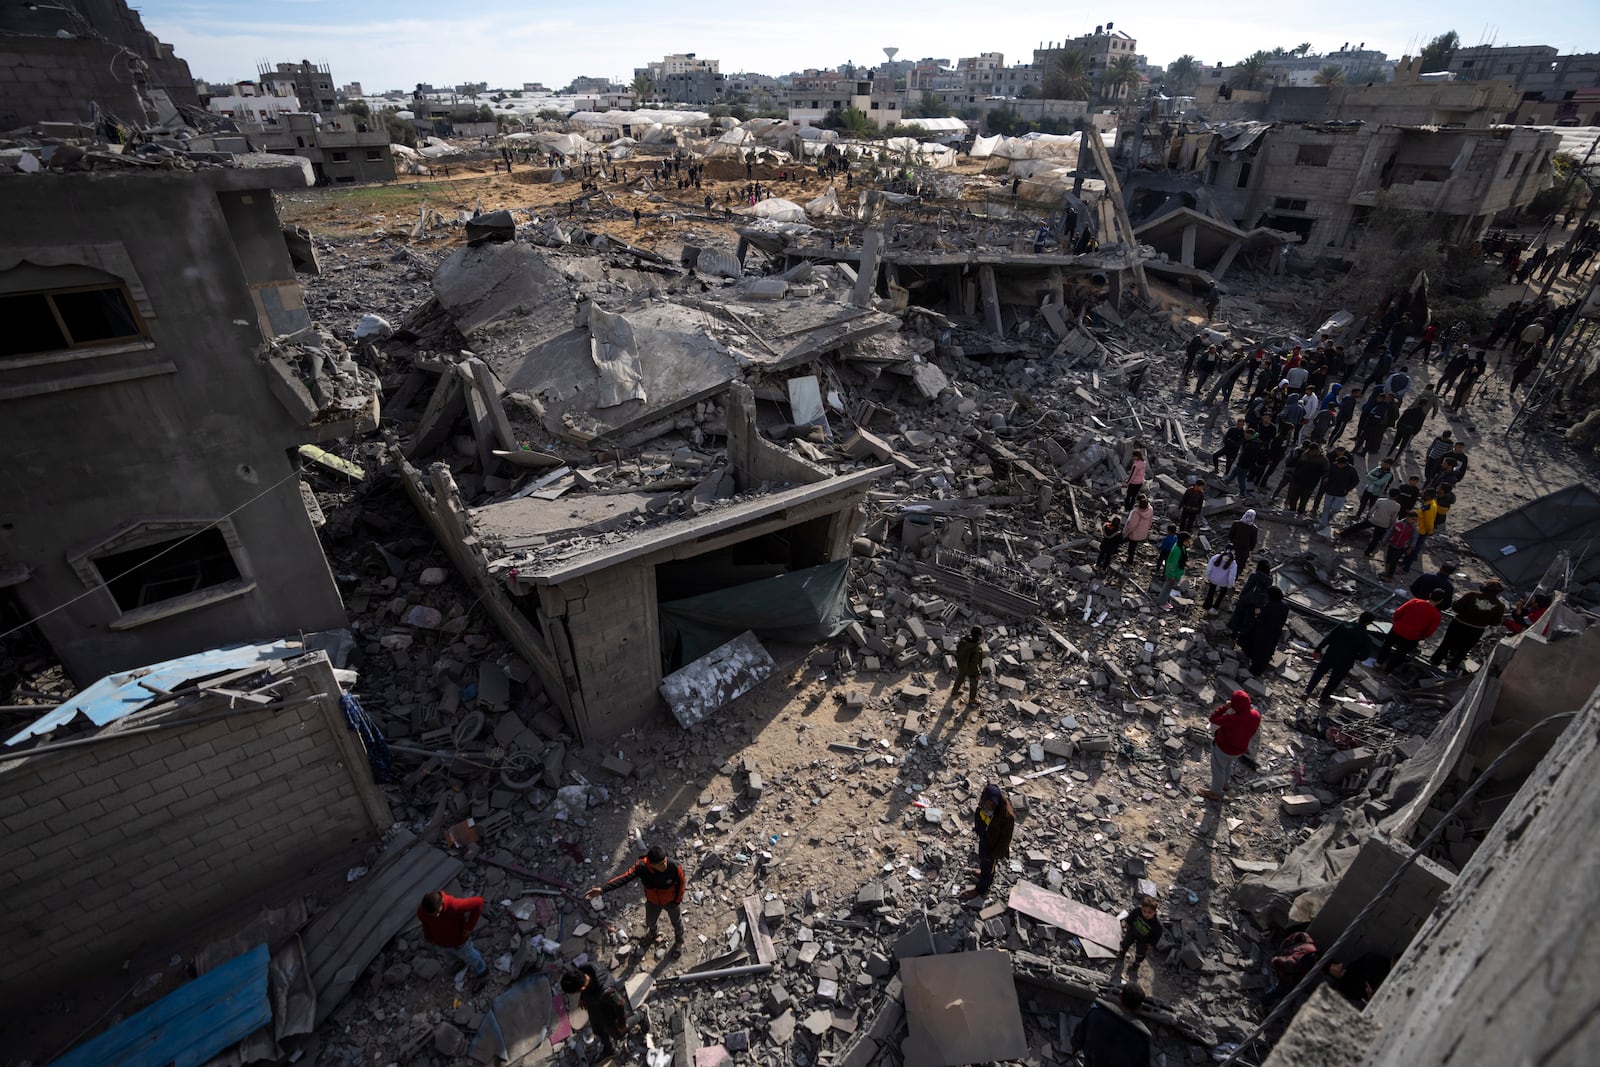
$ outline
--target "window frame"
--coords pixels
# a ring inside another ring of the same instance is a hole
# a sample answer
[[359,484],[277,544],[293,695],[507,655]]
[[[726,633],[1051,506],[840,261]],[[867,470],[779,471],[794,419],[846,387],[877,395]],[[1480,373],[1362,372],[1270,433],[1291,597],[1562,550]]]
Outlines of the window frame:
[[[231,519],[224,516],[219,518],[190,518],[168,517],[140,519],[123,524],[105,538],[68,556],[70,566],[112,618],[106,628],[115,631],[126,630],[250,594],[256,589],[257,583],[247,554]],[[136,608],[122,609],[96,564],[96,559],[164,541],[180,539],[200,532],[214,526],[221,535],[232,559],[238,578]]]
[[[0,356],[0,368],[35,365],[121,351],[143,350],[152,346],[147,323],[125,280],[119,278],[100,283],[61,287],[0,292],[0,297],[11,298],[34,296],[44,297],[61,336],[68,341],[66,347],[42,349],[8,356]],[[65,318],[54,300],[53,296],[114,290],[120,294],[137,333],[94,341],[75,341]]]

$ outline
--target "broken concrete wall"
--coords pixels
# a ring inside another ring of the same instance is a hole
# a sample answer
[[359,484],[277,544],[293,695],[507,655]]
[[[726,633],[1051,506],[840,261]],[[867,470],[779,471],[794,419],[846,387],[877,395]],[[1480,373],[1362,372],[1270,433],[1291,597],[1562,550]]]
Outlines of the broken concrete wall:
[[[1351,961],[1370,951],[1391,959],[1405,949],[1455,878],[1451,873],[1425,857],[1419,857],[1402,877],[1398,885],[1362,923],[1354,938],[1340,950],[1340,958]],[[1309,931],[1317,945],[1331,945],[1372,900],[1409,854],[1410,849],[1372,832],[1363,840],[1359,852],[1312,922]]]
[[740,492],[758,488],[763,485],[810,484],[827,479],[828,472],[760,436],[755,419],[755,404],[753,391],[741,381],[729,386],[727,416],[729,466]]
[[281,683],[262,707],[213,694],[181,707],[140,713],[100,731],[90,743],[12,756],[0,763],[0,837],[4,842],[0,889],[8,902],[0,933],[8,949],[0,963],[0,987],[43,992],[116,965],[151,942],[198,932],[210,917],[347,850],[376,840],[392,822],[383,794],[372,784],[367,759],[340,709],[340,687],[324,653],[272,666],[266,684]]
[[574,703],[574,717],[579,736],[587,740],[614,737],[651,721],[662,708],[656,690],[662,678],[654,564],[634,560],[539,591],[548,638],[561,664],[563,684],[582,698]]
[[[251,282],[256,252],[273,257],[256,275],[269,280],[289,267],[278,224],[270,209],[271,189],[299,179],[295,166],[259,170],[56,175],[7,182],[7,239],[0,251],[0,276],[10,292],[121,283],[143,334],[129,343],[7,359],[0,369],[0,448],[8,458],[9,496],[0,514],[7,531],[6,557],[32,567],[32,577],[15,588],[22,604],[75,680],[84,684],[109,673],[230,643],[345,626],[343,606],[293,475],[290,449],[318,436],[277,400],[261,360],[265,339]],[[222,583],[197,579],[187,595],[156,588],[137,610],[118,606],[94,560],[129,547],[128,540],[178,538],[217,522],[239,578]],[[230,217],[220,198],[250,196],[270,207]]]

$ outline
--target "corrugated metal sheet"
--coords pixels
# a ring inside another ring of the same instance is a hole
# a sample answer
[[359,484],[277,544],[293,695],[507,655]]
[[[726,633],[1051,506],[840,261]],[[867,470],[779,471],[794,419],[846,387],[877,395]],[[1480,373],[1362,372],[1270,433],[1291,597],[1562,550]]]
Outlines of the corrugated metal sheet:
[[81,714],[96,726],[103,726],[141,710],[161,696],[156,690],[170,691],[191,681],[228,671],[239,670],[258,664],[265,665],[302,654],[307,649],[300,641],[286,639],[269,643],[232,645],[166,661],[105,677],[90,685],[76,696],[7,739],[4,744],[9,746],[67,724]]
[[269,953],[264,943],[182,986],[154,1004],[56,1060],[52,1067],[196,1067],[273,1021],[267,993]]

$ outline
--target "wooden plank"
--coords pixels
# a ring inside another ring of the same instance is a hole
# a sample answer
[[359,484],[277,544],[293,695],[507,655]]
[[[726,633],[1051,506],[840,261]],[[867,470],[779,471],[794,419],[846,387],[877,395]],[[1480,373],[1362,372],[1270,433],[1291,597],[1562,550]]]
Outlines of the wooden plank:
[[1086,940],[1114,950],[1121,944],[1120,924],[1116,917],[1073,900],[1061,894],[1030,883],[1018,883],[1013,888],[1008,901],[1008,908],[1037,920],[1068,931]]
[[763,964],[774,963],[777,957],[774,945],[762,911],[761,902],[758,896],[752,895],[744,898],[742,903],[755,951],[757,962]]

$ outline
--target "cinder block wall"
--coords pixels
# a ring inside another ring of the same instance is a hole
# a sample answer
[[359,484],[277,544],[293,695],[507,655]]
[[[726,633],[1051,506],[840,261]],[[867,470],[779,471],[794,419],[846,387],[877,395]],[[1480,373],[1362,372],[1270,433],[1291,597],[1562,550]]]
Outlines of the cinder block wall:
[[579,672],[587,715],[580,728],[586,738],[611,738],[653,721],[661,713],[661,701],[655,690],[661,680],[659,636],[654,566],[634,562],[622,564],[562,585],[559,590],[565,598],[565,625],[570,644],[580,659]]
[[[295,877],[348,847],[374,839],[393,822],[338,706],[339,689],[325,657],[318,654],[281,669],[294,683],[281,710],[232,712],[225,718],[0,762],[0,941],[0,988],[33,996],[119,964],[144,947],[193,931],[226,907]],[[226,707],[218,698],[169,716],[187,719]]]

